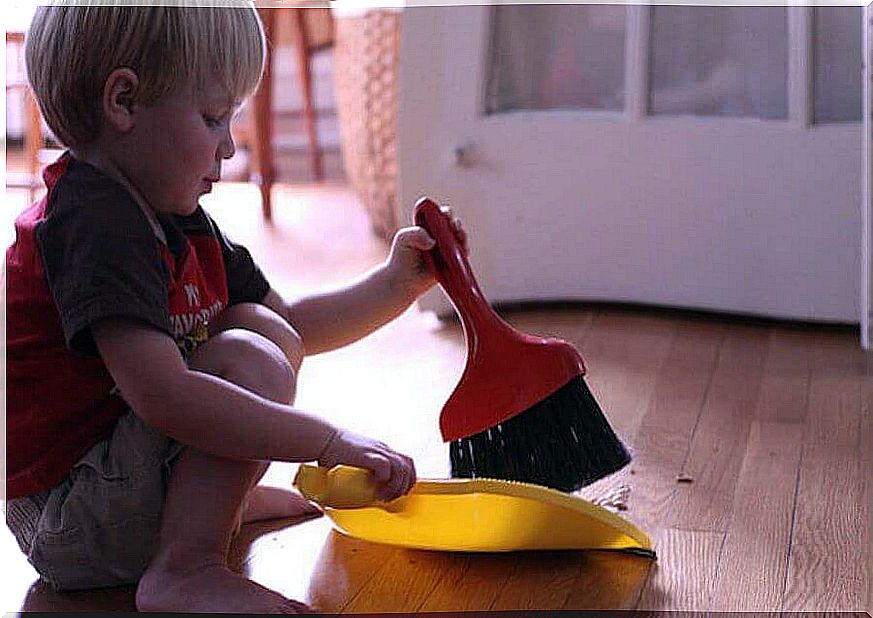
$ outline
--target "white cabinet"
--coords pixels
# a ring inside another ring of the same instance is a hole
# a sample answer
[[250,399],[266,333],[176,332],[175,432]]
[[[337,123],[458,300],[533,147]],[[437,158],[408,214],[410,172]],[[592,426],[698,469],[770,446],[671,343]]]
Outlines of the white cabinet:
[[[470,231],[471,263],[491,303],[536,300],[605,300],[725,311],[786,318],[857,323],[861,312],[861,190],[860,9],[785,7],[677,7],[556,5],[414,7],[405,10],[400,53],[398,136],[401,202],[408,218],[415,200],[424,193],[453,208]],[[439,290],[422,299],[423,307],[446,311],[448,306]]]

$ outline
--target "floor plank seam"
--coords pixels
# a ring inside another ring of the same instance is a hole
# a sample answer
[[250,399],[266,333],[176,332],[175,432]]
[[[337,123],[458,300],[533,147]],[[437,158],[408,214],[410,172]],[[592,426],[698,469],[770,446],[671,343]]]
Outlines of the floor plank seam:
[[651,582],[653,574],[656,571],[654,559],[649,565],[647,569],[646,574],[636,592],[634,600],[630,607],[631,611],[639,611],[639,607],[644,595],[645,590],[647,590]]
[[724,344],[727,337],[727,333],[723,331],[718,347],[718,351],[710,371],[706,386],[702,395],[700,404],[697,415],[688,440],[688,445],[679,472],[683,472],[693,449],[694,440],[706,407],[710,392],[723,350]]
[[657,559],[653,559],[648,562],[646,569],[646,574],[638,584],[632,597],[622,610],[624,611],[638,611],[644,590],[645,590],[652,575]]
[[[688,438],[686,449],[679,470],[674,471],[677,475],[683,473],[693,450],[694,441],[704,413],[706,409],[708,399],[714,380],[727,336],[727,332],[723,330],[718,345],[718,349],[709,372],[706,385],[702,394],[694,424]],[[675,487],[670,493],[669,502],[661,521],[657,524],[662,527],[665,522],[670,522],[675,508],[675,499],[678,491]]]
[[[422,613],[422,608],[433,594],[436,589],[446,576],[446,570],[444,569],[439,577],[435,578],[434,582],[419,604],[414,608],[414,614]],[[469,558],[467,558],[461,575],[462,579],[466,574],[469,567]]]
[[864,391],[861,379],[859,379],[857,385],[858,391],[859,411],[857,425],[855,433],[857,437],[855,448],[854,458],[860,465],[864,460],[863,443],[864,433],[864,429],[866,418],[864,400]]
[[799,494],[804,452],[803,444],[801,444],[797,472],[795,480],[795,486],[794,497],[792,507],[791,521],[789,526],[788,541],[788,545],[784,565],[784,572],[782,589],[781,593],[780,608],[784,611],[785,598],[787,591],[791,563],[797,511],[799,502]]
[[351,596],[339,609],[337,613],[339,614],[346,613],[345,611],[361,594],[381,570],[384,569],[389,560],[385,559],[381,564],[380,567],[372,571],[369,576],[361,585],[354,595]]
[[[794,543],[797,512],[799,503],[801,479],[803,468],[803,463],[805,451],[805,430],[801,435],[800,451],[798,458],[797,472],[795,478],[795,487],[788,538],[788,545],[784,565],[784,571],[783,582],[780,601],[780,610],[785,612],[785,603],[788,587]],[[810,391],[812,387],[812,370],[810,369],[807,374],[804,420],[804,426],[806,426],[806,420],[809,414],[808,408],[810,399]]]
[[518,567],[518,561],[516,560],[511,571],[506,578],[502,583],[498,589],[494,597],[488,607],[487,611],[494,611],[494,607],[511,581],[513,577],[517,571]]
[[[694,424],[689,434],[685,452],[679,470],[675,470],[676,474],[681,473],[684,469],[692,450],[693,441],[700,423],[712,385],[727,335],[726,331],[723,329],[719,338],[715,355],[710,368],[706,384],[703,391]],[[649,587],[657,569],[650,565],[631,606],[633,610],[639,611],[645,592]],[[664,512],[660,522],[656,523],[657,528],[653,532],[653,541],[655,536],[665,531],[664,524],[669,520],[673,510],[673,504],[676,494],[676,490],[674,487],[667,499],[668,505]]]
[[730,529],[726,528],[717,528],[719,527],[712,528],[683,526],[679,525],[680,526],[671,526],[666,529],[679,532],[685,532],[705,534],[719,534],[726,535]]
[[707,592],[707,598],[705,602],[706,611],[709,612],[713,604],[713,598],[716,588],[716,586],[722,573],[722,560],[727,539],[728,531],[726,530],[722,533],[722,537],[716,561],[715,574]]

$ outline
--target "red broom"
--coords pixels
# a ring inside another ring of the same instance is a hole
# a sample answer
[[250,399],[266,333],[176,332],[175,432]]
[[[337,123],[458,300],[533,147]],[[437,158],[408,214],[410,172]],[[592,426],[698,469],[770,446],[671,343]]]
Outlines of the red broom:
[[414,221],[435,239],[436,245],[427,255],[428,265],[460,316],[467,345],[467,361],[462,377],[441,412],[440,425],[443,440],[450,443],[451,476],[465,478],[484,477],[535,483],[568,492],[576,490],[618,470],[631,461],[631,454],[614,432],[584,381],[586,370],[581,356],[571,344],[560,339],[536,337],[516,330],[497,315],[484,297],[452,228],[450,217],[432,200],[422,197],[414,207]]

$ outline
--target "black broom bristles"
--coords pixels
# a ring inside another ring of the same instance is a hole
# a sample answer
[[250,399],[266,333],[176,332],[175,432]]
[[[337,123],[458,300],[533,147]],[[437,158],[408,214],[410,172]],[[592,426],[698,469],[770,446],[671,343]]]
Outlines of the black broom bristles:
[[493,478],[538,484],[566,492],[575,491],[622,468],[631,461],[631,453],[616,435],[581,375],[574,378],[547,398],[508,420],[474,435],[450,442],[451,476],[457,478]]

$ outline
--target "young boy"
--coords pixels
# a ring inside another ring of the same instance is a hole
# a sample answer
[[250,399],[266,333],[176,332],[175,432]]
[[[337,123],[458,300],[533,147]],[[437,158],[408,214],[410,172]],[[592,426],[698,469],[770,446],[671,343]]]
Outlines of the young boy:
[[[341,463],[372,469],[386,501],[407,493],[416,479],[413,460],[378,442],[342,429],[292,406],[302,356],[334,349],[362,338],[400,314],[434,282],[422,258],[434,242],[422,228],[410,227],[397,232],[387,262],[344,289],[288,303],[271,288],[246,249],[229,241],[197,203],[220,177],[222,161],[235,153],[228,124],[241,103],[257,87],[266,46],[255,10],[241,1],[231,8],[40,6],[27,36],[28,75],[47,123],[69,150],[44,171],[48,195],[16,219],[16,240],[7,253],[8,462],[7,523],[40,575],[61,591],[138,582],[135,602],[140,610],[292,614],[309,608],[228,571],[225,554],[239,522],[311,512],[315,508],[293,492],[267,492],[256,486],[269,461],[317,461],[326,467]],[[466,242],[462,226],[454,220],[459,240]]]

